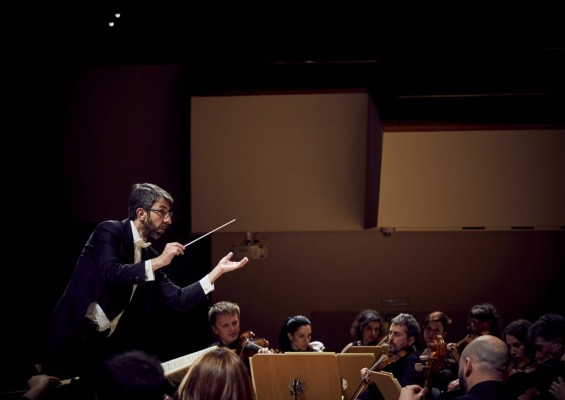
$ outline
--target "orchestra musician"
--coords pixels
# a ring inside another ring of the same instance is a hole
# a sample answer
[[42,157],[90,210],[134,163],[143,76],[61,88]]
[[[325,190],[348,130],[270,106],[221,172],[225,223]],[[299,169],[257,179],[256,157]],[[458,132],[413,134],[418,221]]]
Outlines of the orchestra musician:
[[[486,302],[476,304],[470,309],[468,317],[468,334],[456,343],[448,343],[446,347],[453,358],[459,363],[461,355],[465,347],[478,337],[485,335],[491,335],[496,337],[500,337],[502,326],[501,318],[495,306],[490,303]],[[461,395],[462,393],[459,379],[455,379],[448,384],[447,392],[442,394],[442,398],[446,399]]]
[[508,374],[507,385],[514,395],[521,400],[529,400],[535,398],[537,391],[533,372],[537,369],[537,364],[533,352],[533,347],[528,340],[528,330],[531,325],[530,321],[523,319],[517,319],[508,324],[503,331],[502,338],[505,342],[510,352],[511,357]]
[[[506,345],[502,340],[491,335],[482,335],[467,346],[463,352],[458,373],[461,383],[461,395],[455,398],[459,400],[516,400],[516,397],[511,394],[505,384],[510,355]],[[409,385],[402,388],[399,400],[414,400],[423,399],[427,394],[427,389],[416,385]]]
[[[434,342],[440,335],[444,341],[449,327],[453,321],[446,314],[440,311],[434,311],[426,316],[422,325],[424,338],[426,346],[421,354],[421,359],[426,360],[432,354]],[[448,384],[458,376],[458,362],[448,353],[447,353],[441,366],[439,366],[437,375],[433,377],[433,387],[440,392],[446,391]]]
[[459,362],[461,354],[466,345],[476,338],[482,335],[492,335],[500,338],[502,323],[498,312],[495,306],[490,303],[480,303],[475,305],[470,309],[469,316],[468,334],[463,339],[456,343],[447,343],[447,349],[458,363]]
[[394,362],[381,361],[386,365],[382,368],[377,365],[370,369],[368,368],[361,369],[361,377],[364,382],[368,383],[366,390],[357,397],[359,399],[383,399],[382,395],[375,384],[371,382],[371,374],[382,370],[392,373],[402,387],[413,384],[422,386],[424,383],[424,373],[416,368],[416,364],[421,363],[420,353],[416,350],[420,333],[420,328],[416,319],[410,314],[401,313],[394,317],[390,323],[388,339],[389,351],[389,357],[395,360]]
[[221,301],[214,304],[210,309],[208,313],[208,318],[211,328],[214,333],[218,337],[218,341],[212,344],[212,346],[225,347],[235,351],[242,360],[250,373],[250,368],[249,357],[256,353],[269,354],[273,352],[268,347],[269,343],[263,340],[258,347],[253,347],[257,350],[252,354],[244,344],[242,346],[242,341],[248,338],[242,338],[240,327],[240,308],[238,304],[227,301]]
[[371,309],[367,309],[358,313],[350,328],[350,332],[354,340],[354,341],[348,344],[342,349],[342,353],[345,353],[351,346],[374,346],[386,344],[388,336],[384,321],[381,315],[378,311]]
[[287,318],[283,323],[278,334],[278,340],[280,352],[322,352],[325,348],[322,342],[316,341],[312,341],[312,323],[308,318],[302,315],[298,315]]

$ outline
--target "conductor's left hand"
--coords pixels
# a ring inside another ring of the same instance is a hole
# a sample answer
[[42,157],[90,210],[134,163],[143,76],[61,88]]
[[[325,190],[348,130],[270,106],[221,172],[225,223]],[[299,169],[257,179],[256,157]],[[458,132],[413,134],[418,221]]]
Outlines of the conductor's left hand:
[[229,272],[234,271],[242,267],[247,264],[249,260],[245,257],[239,261],[230,261],[233,256],[233,252],[229,252],[226,256],[221,259],[217,265],[211,272],[209,276],[211,283],[213,283],[222,275]]

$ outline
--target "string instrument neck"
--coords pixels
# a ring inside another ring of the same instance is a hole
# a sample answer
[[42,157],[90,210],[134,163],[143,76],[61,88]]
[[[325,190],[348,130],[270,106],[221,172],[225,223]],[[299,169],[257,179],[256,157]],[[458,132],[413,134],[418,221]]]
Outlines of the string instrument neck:
[[251,331],[243,331],[240,335],[238,346],[236,347],[236,351],[240,358],[244,359],[248,357],[251,357],[261,350],[267,348],[268,350],[269,343],[266,339],[262,338],[257,338],[255,334]]

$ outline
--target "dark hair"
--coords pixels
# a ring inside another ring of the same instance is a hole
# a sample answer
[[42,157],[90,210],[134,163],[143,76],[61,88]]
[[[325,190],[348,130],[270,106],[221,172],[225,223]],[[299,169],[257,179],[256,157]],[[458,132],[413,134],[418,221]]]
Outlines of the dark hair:
[[469,319],[476,319],[483,322],[487,322],[489,326],[489,334],[495,336],[500,337],[502,326],[501,318],[496,308],[493,304],[489,303],[481,303],[473,306],[469,313]]
[[136,211],[139,207],[147,210],[150,209],[157,200],[164,199],[169,202],[172,208],[175,199],[165,190],[154,184],[148,183],[137,183],[132,186],[129,198],[128,206],[129,220],[136,220]]
[[531,322],[525,319],[518,319],[509,323],[504,329],[501,339],[505,341],[507,335],[513,336],[521,343],[525,346],[525,354],[532,354],[533,347],[528,338],[528,332],[531,325]]
[[105,360],[100,371],[96,388],[97,398],[101,400],[121,399],[126,400],[162,400],[166,391],[167,383],[161,363],[158,358],[154,356],[139,350],[131,350],[123,353],[112,355]]
[[382,337],[386,335],[385,325],[382,317],[378,311],[371,309],[367,309],[358,313],[354,321],[351,326],[350,331],[352,337],[356,340],[361,340],[363,336],[363,329],[371,322],[379,322],[380,324],[379,332],[378,337]]
[[221,301],[214,304],[210,309],[208,313],[208,319],[211,326],[215,325],[218,315],[231,315],[236,314],[240,318],[240,307],[235,303],[230,302],[226,301]]
[[528,336],[530,343],[534,344],[536,337],[540,337],[546,341],[555,341],[560,339],[565,347],[565,317],[559,314],[544,314],[536,321],[531,325],[528,332]]
[[423,322],[423,326],[424,330],[432,321],[438,321],[442,324],[444,331],[447,331],[448,326],[452,323],[452,320],[444,313],[440,311],[434,311],[426,316]]
[[306,317],[301,315],[297,315],[292,317],[287,318],[282,325],[278,337],[278,341],[280,349],[283,352],[292,351],[292,347],[290,339],[288,337],[288,333],[293,334],[302,326],[308,325],[312,326],[311,321]]
[[409,314],[401,313],[396,316],[389,322],[392,324],[400,324],[406,326],[407,334],[407,338],[414,337],[415,340],[413,346],[417,348],[418,347],[420,332],[420,327],[415,317]]

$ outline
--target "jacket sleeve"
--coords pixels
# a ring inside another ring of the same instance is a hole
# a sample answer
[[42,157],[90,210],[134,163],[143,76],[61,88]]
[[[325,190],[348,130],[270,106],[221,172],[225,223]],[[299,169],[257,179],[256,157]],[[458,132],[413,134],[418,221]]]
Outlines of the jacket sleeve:
[[184,311],[203,303],[208,300],[208,296],[205,293],[199,281],[193,283],[185,287],[181,287],[173,283],[164,272],[159,270],[155,272],[155,277],[158,282],[161,293],[166,304],[177,311]]

